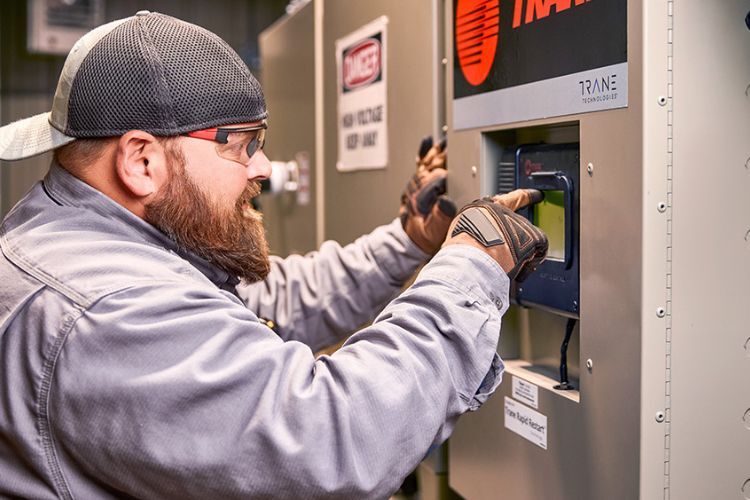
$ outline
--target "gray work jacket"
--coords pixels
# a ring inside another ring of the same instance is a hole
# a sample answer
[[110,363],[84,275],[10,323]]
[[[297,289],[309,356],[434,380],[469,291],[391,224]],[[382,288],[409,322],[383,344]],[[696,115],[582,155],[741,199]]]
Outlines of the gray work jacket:
[[[165,235],[56,165],[5,218],[0,233],[0,495],[33,498],[384,498],[397,489],[402,478],[419,463],[430,446],[447,438],[459,414],[477,408],[499,384],[503,366],[496,354],[501,315],[507,306],[508,278],[495,262],[476,248],[458,245],[443,249],[421,271],[414,284],[389,304],[401,285],[426,257],[409,240],[396,220],[343,248],[331,241],[312,254],[273,260],[268,280],[247,287],[196,256],[181,252]],[[359,326],[387,303],[374,322],[351,337],[334,355],[315,357],[313,352]],[[258,320],[261,315],[279,324],[278,335]]]

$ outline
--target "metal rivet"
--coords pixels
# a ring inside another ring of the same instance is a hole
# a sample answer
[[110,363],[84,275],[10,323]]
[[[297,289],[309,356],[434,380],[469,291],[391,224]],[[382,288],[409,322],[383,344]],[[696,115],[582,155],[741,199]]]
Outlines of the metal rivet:
[[476,177],[478,171],[476,166],[471,166],[471,171],[472,177]]
[[658,211],[662,213],[666,211],[667,205],[665,202],[659,202],[657,205],[657,207]]
[[593,173],[594,167],[592,163],[588,163],[586,170],[587,170],[589,176],[593,176]]
[[743,422],[746,429],[750,430],[750,408],[748,409],[747,409],[743,416]]
[[586,366],[589,372],[591,372],[593,368],[593,363],[592,359],[587,359],[586,362]]
[[443,125],[441,128],[442,132],[446,132],[448,131],[448,127],[447,125]]
[[665,106],[667,102],[667,98],[664,96],[659,96],[657,101],[660,106]]
[[656,313],[657,317],[662,318],[664,317],[666,312],[664,308],[663,307],[659,307],[656,309]]
[[443,58],[441,61],[441,62],[443,65],[447,65],[448,61],[448,59],[447,58]]
[[660,423],[664,422],[665,418],[665,413],[662,411],[657,411],[655,415],[655,420]]

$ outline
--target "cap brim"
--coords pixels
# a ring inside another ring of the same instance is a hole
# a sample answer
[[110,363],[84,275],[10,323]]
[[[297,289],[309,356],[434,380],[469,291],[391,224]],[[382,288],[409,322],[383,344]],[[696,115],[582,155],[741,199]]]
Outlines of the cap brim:
[[50,111],[14,122],[0,128],[0,160],[17,160],[32,157],[54,149],[71,142],[76,139],[60,132],[49,123]]

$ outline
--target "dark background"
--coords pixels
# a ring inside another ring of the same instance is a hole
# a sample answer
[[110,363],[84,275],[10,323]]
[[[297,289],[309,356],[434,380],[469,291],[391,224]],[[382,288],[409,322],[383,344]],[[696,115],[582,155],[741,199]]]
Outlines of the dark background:
[[[500,20],[497,51],[490,74],[484,82],[477,86],[470,85],[463,76],[454,42],[454,98],[464,97],[606,66],[627,61],[627,0],[591,0],[584,5],[574,6],[557,14],[553,6],[548,17],[524,25],[525,9],[522,16],[522,24],[514,30],[512,26],[515,0],[500,0]],[[454,26],[457,0],[453,0]]]

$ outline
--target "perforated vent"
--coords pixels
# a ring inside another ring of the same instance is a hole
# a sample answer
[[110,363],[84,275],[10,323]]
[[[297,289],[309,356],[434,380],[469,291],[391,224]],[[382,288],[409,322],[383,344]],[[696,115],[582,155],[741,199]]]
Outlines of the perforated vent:
[[508,155],[504,155],[500,162],[498,163],[497,174],[497,193],[507,193],[514,190],[516,187],[516,176],[515,172],[516,168],[515,163],[515,155],[512,153]]

